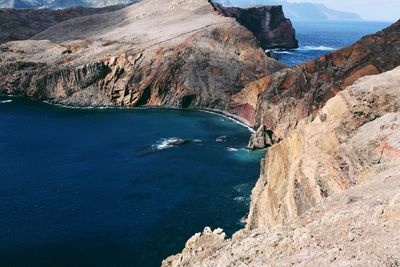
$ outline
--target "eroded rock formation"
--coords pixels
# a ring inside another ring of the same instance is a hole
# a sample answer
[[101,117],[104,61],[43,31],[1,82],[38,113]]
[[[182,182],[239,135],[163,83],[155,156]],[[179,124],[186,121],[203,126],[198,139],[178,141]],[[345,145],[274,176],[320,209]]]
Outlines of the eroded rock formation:
[[166,1],[146,0],[123,9],[103,14],[81,17],[59,23],[35,36],[31,40],[5,43],[0,48],[0,93],[25,95],[70,105],[84,106],[88,105],[151,106],[197,107],[224,110],[228,109],[229,97],[238,92],[249,82],[283,68],[284,65],[266,56],[253,34],[233,19],[219,15],[206,0],[170,0]]
[[316,112],[325,104],[327,100],[362,76],[380,73],[393,69],[400,64],[400,21],[377,33],[365,37],[353,45],[323,56],[319,59],[291,68],[285,69],[252,82],[237,94],[231,97],[230,112],[241,117],[256,129],[260,129],[263,124],[266,130],[273,132],[272,143],[280,142],[293,128],[294,130],[300,120]]
[[261,46],[265,49],[280,48],[289,49],[298,48],[298,42],[295,36],[295,31],[290,20],[290,19],[285,18],[282,6],[277,5],[265,6],[257,6],[245,8],[237,7],[226,7],[220,4],[213,4],[218,11],[225,16],[234,18],[242,25],[251,31],[257,38],[260,42]]
[[363,78],[328,101],[324,107],[316,114],[299,121],[299,126],[278,144],[272,146],[262,164],[261,176],[252,192],[252,201],[247,229],[235,233],[232,239],[225,239],[223,232],[206,229],[204,233],[196,235],[188,241],[183,252],[162,262],[164,266],[348,266],[397,266],[400,262],[398,253],[400,238],[397,234],[400,228],[400,67],[392,71],[382,74]]
[[123,4],[118,6],[113,6],[102,8],[86,8],[78,7],[69,9],[57,10],[42,9],[32,10],[0,9],[0,44],[11,41],[28,39],[48,28],[51,26],[63,21],[77,17],[104,13],[120,9],[125,7]]

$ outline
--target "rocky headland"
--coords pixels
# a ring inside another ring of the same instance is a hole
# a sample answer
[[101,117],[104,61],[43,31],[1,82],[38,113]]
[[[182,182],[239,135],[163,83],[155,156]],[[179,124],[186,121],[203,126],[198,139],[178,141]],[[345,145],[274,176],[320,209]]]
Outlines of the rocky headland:
[[[400,69],[395,67],[400,66],[400,21],[375,34],[364,37],[359,42],[310,62],[290,68],[267,56],[260,42],[265,34],[262,29],[259,37],[255,30],[243,22],[248,10],[231,9],[228,15],[205,0],[145,0],[139,3],[114,11],[75,18],[58,23],[37,34],[28,40],[8,42],[0,46],[0,93],[27,96],[56,103],[77,106],[153,106],[214,109],[232,115],[257,130],[249,145],[250,149],[270,146],[267,156],[262,160],[260,177],[252,193],[251,205],[246,227],[227,240],[221,228],[213,231],[208,229],[191,237],[182,253],[164,260],[164,266],[205,266],[346,265],[357,266],[374,265],[399,266],[400,188],[399,164],[400,158]],[[286,26],[285,18],[278,14]]]
[[163,262],[163,266],[380,266],[396,266],[400,265],[399,250],[400,238],[397,234],[400,229],[400,67],[392,71],[359,79],[354,85],[348,87],[329,100],[316,114],[299,121],[300,126],[280,142],[271,147],[261,165],[261,175],[252,193],[252,202],[246,228],[234,234],[231,239],[227,239],[225,234],[220,228],[213,231],[208,228],[189,239],[182,253],[170,257]]
[[216,10],[225,16],[235,18],[240,24],[244,26],[252,32],[260,42],[263,49],[275,49],[273,48],[289,49],[298,48],[298,41],[296,40],[295,31],[290,20],[285,17],[282,6],[278,5],[264,6],[257,6],[245,8],[237,7],[226,7],[221,4],[213,4]]
[[326,101],[348,86],[352,84],[360,77],[380,73],[391,70],[400,65],[400,20],[398,22],[381,31],[363,38],[351,46],[335,51],[320,58],[291,68],[287,68],[250,83],[237,94],[232,96],[230,103],[230,112],[244,119],[250,125],[258,130],[248,147],[254,148],[261,148],[279,142],[292,130],[296,128],[300,120],[318,112],[324,105]]
[[48,28],[62,21],[82,16],[105,13],[123,8],[126,5],[119,5],[117,6],[113,6],[101,8],[87,8],[79,7],[68,9],[59,10],[41,9],[34,10],[28,9],[29,10],[4,9],[0,9],[0,44],[10,41],[25,40],[30,38]]
[[286,66],[268,57],[253,34],[233,18],[223,16],[206,0],[171,0],[167,1],[145,0],[122,9],[111,12],[76,18],[59,23],[24,41],[11,42],[1,45],[0,74],[3,78],[0,82],[0,93],[30,96],[42,100],[76,106],[151,106],[188,107],[228,110],[230,96],[236,94],[248,83],[285,67]]

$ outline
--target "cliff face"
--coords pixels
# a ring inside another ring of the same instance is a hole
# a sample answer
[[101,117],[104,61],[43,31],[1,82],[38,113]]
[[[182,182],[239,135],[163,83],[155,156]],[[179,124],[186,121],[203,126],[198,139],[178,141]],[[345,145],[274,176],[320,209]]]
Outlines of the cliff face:
[[[393,69],[400,64],[400,21],[380,32],[365,37],[356,43],[315,60],[295,67],[282,70],[250,83],[240,92],[231,98],[230,112],[245,118],[256,129],[260,129],[259,136],[264,136],[269,144],[278,142],[284,138],[291,130],[295,129],[301,119],[317,112],[325,104],[327,100],[362,76],[380,73]],[[263,147],[260,143],[254,142],[249,147]]]
[[289,19],[285,18],[282,6],[257,6],[248,8],[232,7],[225,7],[220,4],[213,4],[218,11],[225,16],[235,18],[240,24],[244,26],[252,32],[260,42],[263,49],[280,48],[284,48],[289,49],[298,47],[298,42],[295,37],[295,31]]
[[0,8],[5,8],[28,9],[41,9],[45,8],[60,9],[74,7],[91,7],[95,8],[116,5],[123,5],[133,3],[138,1],[135,0],[0,0]]
[[252,201],[247,229],[235,233],[232,239],[225,239],[225,234],[219,229],[212,232],[209,228],[189,239],[182,253],[167,259],[163,262],[164,266],[348,266],[397,266],[400,261],[398,254],[400,219],[400,67],[387,73],[363,78],[328,101],[324,107],[315,115],[301,120],[298,127],[278,144],[272,146],[262,164],[261,175],[252,193]]
[[327,197],[361,183],[378,172],[382,172],[389,166],[400,160],[399,124],[398,120],[400,108],[400,69],[377,76],[368,77],[360,80],[354,85],[339,93],[326,104],[317,114],[299,122],[298,128],[277,144],[272,146],[262,164],[260,178],[252,193],[252,203],[248,220],[248,228],[254,228],[262,225],[269,226],[280,224],[288,224],[306,211],[320,203]]
[[351,46],[297,67],[283,70],[250,83],[230,100],[237,105],[235,110],[259,129],[252,138],[253,144],[263,147],[268,142],[272,144],[261,164],[261,174],[252,193],[250,210],[245,229],[235,233],[231,239],[226,239],[223,231],[219,229],[212,231],[208,228],[189,239],[182,253],[170,257],[163,262],[163,266],[294,266],[332,266],[399,265],[398,253],[400,217],[400,89],[400,68],[377,75],[372,75],[400,65],[399,59],[400,21],[383,31],[365,38]]
[[30,39],[30,38],[44,30],[62,21],[68,20],[77,17],[104,13],[120,9],[125,6],[114,6],[103,8],[84,8],[80,7],[61,10],[51,10],[47,9],[29,10],[0,9],[0,44],[10,41]]
[[230,96],[240,91],[246,83],[283,68],[283,64],[267,57],[252,34],[232,18],[227,18],[217,14],[207,0],[172,0],[166,1],[146,0],[123,9],[103,14],[81,17],[59,23],[35,36],[30,40],[5,43],[0,48],[0,77],[0,93],[25,95],[70,105],[84,106],[89,105],[96,106],[100,105],[135,106],[149,105],[154,106],[197,107],[227,110]]

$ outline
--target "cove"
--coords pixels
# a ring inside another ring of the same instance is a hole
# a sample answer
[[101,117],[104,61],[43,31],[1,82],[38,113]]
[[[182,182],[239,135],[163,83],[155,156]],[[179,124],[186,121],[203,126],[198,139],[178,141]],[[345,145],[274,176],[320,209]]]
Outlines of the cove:
[[[250,135],[248,129],[224,117],[203,112],[175,110],[74,109],[59,107],[20,98],[0,96],[0,256],[3,266],[159,266],[162,259],[181,250],[188,238],[206,226],[223,228],[228,235],[243,227],[241,220],[248,210],[250,192],[259,176],[259,161],[266,151],[251,152],[244,150]],[[165,141],[172,138],[188,140],[187,144],[168,146]]]

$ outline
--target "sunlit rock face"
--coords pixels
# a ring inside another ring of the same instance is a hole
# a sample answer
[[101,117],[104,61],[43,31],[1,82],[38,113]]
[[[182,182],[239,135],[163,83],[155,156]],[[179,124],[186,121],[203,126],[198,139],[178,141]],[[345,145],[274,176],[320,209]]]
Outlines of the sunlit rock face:
[[102,7],[114,5],[123,5],[138,2],[137,0],[0,0],[0,8],[7,8],[26,9],[47,8],[56,9],[60,9],[74,7]]
[[[231,239],[227,239],[221,229],[212,230],[207,227],[202,233],[198,233],[188,240],[182,252],[163,261],[163,266],[271,266],[271,264],[281,266],[317,266],[390,265],[398,262],[400,217],[400,67],[392,71],[359,79],[354,85],[348,87],[329,100],[319,112],[300,121],[299,126],[280,142],[271,147],[261,165],[261,175],[252,193],[252,201],[246,229],[236,232]],[[386,249],[375,249],[382,246]]]
[[251,31],[257,38],[264,49],[279,48],[289,49],[298,47],[298,43],[295,36],[295,31],[289,19],[285,18],[282,8],[283,7],[278,5],[272,6],[257,6],[245,8],[224,6],[223,2],[222,4],[214,4],[215,8],[224,15],[230,17],[234,17],[241,24]]
[[89,105],[146,106],[196,107],[227,110],[230,96],[237,93],[249,82],[281,69],[286,66],[267,56],[252,33],[232,18],[225,17],[216,12],[207,0],[171,0],[167,1],[145,0],[122,9],[107,13],[81,17],[59,23],[34,36],[31,40],[7,43],[1,47],[0,74],[5,78],[0,81],[1,93],[26,95],[69,105],[85,106]]
[[263,129],[266,139],[271,141],[270,145],[278,142],[287,136],[292,130],[296,128],[300,120],[319,111],[328,100],[363,76],[376,74],[390,70],[400,65],[400,21],[377,33],[364,37],[359,41],[352,45],[323,56],[316,60],[312,61],[268,75],[250,83],[238,93],[231,97],[230,112],[244,118],[253,125],[255,129]]

